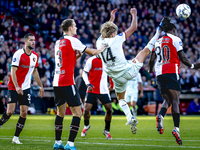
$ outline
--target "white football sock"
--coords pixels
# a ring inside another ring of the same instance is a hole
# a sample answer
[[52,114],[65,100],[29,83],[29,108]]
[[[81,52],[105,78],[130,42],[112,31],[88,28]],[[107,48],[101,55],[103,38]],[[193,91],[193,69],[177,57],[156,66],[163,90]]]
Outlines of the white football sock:
[[69,141],[66,143],[68,143],[70,147],[74,146],[74,142]]
[[127,118],[127,122],[128,121],[132,118],[132,116],[131,112],[127,104],[124,99],[120,99],[119,102],[119,104],[121,108],[125,114]]
[[159,34],[160,30],[160,28],[159,26],[156,30],[156,32],[154,36],[152,38],[148,43],[146,46],[152,53],[152,51],[153,49],[156,41],[159,37],[160,33]]
[[61,145],[62,141],[60,140],[56,140],[55,143],[58,143],[56,144]]
[[175,127],[175,128],[179,133],[179,127]]
[[132,112],[133,114],[135,120],[137,116],[137,108],[136,107],[132,109]]
[[19,137],[15,136],[14,137],[15,140],[19,140]]

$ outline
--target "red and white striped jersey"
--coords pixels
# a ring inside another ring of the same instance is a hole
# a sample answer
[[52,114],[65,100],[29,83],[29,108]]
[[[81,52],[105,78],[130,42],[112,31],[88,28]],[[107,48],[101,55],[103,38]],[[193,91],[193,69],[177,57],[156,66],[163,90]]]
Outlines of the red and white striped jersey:
[[179,74],[179,70],[180,62],[177,52],[183,50],[182,43],[182,42],[180,38],[171,34],[167,33],[161,38],[156,41],[155,46],[155,52],[157,56],[157,60],[155,66],[156,77],[157,76],[163,74],[174,73]]
[[88,74],[88,80],[87,78],[83,78],[86,84],[92,84],[94,87],[92,93],[91,91],[87,91],[88,93],[103,94],[109,94],[108,86],[107,81],[107,75],[103,68],[102,60],[96,56],[91,56],[87,61],[84,68],[84,72],[87,72]]
[[73,85],[75,84],[74,79],[74,72],[76,61],[76,53],[75,51],[77,50],[81,52],[84,52],[87,47],[81,43],[82,42],[78,39],[67,35],[64,35],[63,37],[56,41],[55,48],[55,70],[53,84],[54,87],[68,86]]
[[[30,88],[31,80],[31,76],[35,68],[38,67],[38,58],[39,58],[37,53],[33,51],[32,51],[30,55],[28,55],[26,54],[24,49],[18,49],[14,54],[12,60],[12,66],[18,67],[17,71],[16,72],[17,81],[19,86],[23,90]],[[15,87],[12,80],[11,76],[10,76],[8,85],[8,89],[11,90],[15,90]]]

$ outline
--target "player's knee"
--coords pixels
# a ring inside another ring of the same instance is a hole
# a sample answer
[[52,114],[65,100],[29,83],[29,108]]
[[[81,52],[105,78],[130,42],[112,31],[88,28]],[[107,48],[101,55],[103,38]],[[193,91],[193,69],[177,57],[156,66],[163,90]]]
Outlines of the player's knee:
[[8,110],[7,113],[8,116],[11,116],[14,112],[14,110]]
[[89,115],[89,111],[85,110],[84,111],[84,117],[90,116]]
[[20,115],[21,117],[26,118],[27,112],[28,111],[22,111]]

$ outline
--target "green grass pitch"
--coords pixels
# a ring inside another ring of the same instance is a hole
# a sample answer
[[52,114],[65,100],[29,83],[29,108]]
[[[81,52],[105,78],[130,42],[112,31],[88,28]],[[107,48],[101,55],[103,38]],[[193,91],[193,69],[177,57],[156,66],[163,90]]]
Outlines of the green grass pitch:
[[[175,142],[175,138],[172,136],[171,132],[173,128],[173,123],[171,115],[164,118],[164,134],[162,135],[159,134],[156,129],[156,121],[155,116],[138,116],[138,120],[139,124],[137,126],[138,129],[137,134],[132,134],[129,126],[125,125],[126,121],[126,117],[122,115],[123,116],[113,116],[111,124],[111,128],[110,132],[113,139],[108,141],[103,134],[104,126],[104,116],[91,116],[90,123],[91,127],[86,137],[84,138],[81,137],[81,132],[83,128],[83,116],[82,118],[79,131],[77,137],[75,141],[75,145],[78,150],[144,150],[173,150],[171,149],[177,150],[200,149],[200,116],[181,116],[180,133],[183,143],[181,147]],[[0,131],[0,150],[52,150],[54,142],[54,126],[55,116],[43,115],[27,116],[25,127],[20,136],[20,141],[24,144],[20,145],[16,145],[11,143],[15,130],[16,125],[19,115],[13,115],[7,123],[3,125]],[[67,143],[69,133],[69,129],[71,121],[72,116],[65,116],[62,136],[62,140],[64,145]]]

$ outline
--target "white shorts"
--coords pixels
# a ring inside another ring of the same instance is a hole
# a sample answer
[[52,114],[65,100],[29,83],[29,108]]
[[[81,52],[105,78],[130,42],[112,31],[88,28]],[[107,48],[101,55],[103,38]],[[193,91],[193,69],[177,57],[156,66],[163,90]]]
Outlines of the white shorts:
[[133,101],[137,102],[138,98],[138,92],[134,92],[136,93],[131,93],[125,94],[125,101],[128,103],[132,101]]
[[143,65],[143,63],[139,63],[137,59],[133,59],[133,60],[126,62],[131,64],[129,69],[123,74],[120,77],[116,78],[112,78],[113,82],[114,82],[114,86],[115,90],[117,93],[121,93],[125,91],[128,85],[128,81],[135,77]]

